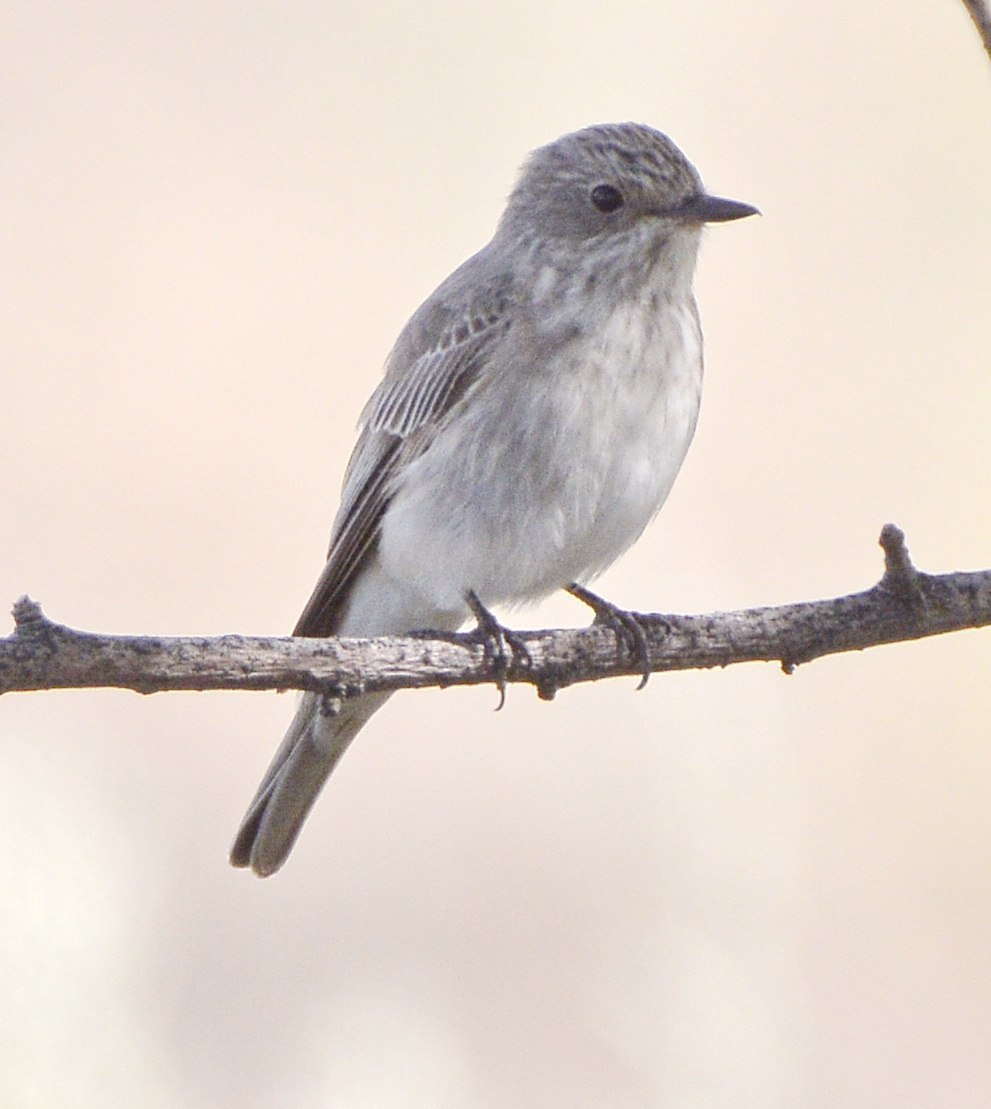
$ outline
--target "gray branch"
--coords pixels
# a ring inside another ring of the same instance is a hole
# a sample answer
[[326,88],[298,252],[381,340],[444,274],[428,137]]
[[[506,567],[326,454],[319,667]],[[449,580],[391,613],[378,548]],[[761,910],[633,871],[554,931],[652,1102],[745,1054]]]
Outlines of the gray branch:
[[[61,688],[118,687],[145,693],[174,690],[319,690],[343,697],[366,691],[481,684],[496,679],[492,658],[478,633],[447,634],[423,633],[373,639],[270,638],[229,635],[218,637],[148,637],[101,635],[77,631],[50,621],[34,601],[23,597],[14,607],[15,631],[0,642],[0,693]],[[751,661],[778,661],[785,671],[822,656],[991,624],[991,570],[931,575],[920,572],[912,565],[901,530],[889,523],[880,535],[886,566],[880,582],[864,592],[826,600],[703,615],[642,614],[651,672],[720,667]],[[520,632],[512,637],[526,649],[514,651],[505,680],[533,684],[542,698],[551,699],[558,689],[580,682],[643,673],[642,661],[612,627],[594,625],[585,629]]]

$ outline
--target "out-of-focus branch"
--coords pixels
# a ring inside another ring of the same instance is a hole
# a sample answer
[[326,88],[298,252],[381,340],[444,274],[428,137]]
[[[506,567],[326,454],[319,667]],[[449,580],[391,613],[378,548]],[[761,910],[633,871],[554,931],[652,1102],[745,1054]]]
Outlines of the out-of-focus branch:
[[[443,635],[431,633],[373,639],[262,638],[233,635],[212,638],[107,636],[77,631],[49,621],[34,601],[24,598],[14,606],[15,632],[0,642],[0,693],[60,688],[119,687],[146,693],[171,690],[286,689],[322,690],[344,697],[365,691],[478,684],[494,680],[493,663],[477,633]],[[652,671],[721,667],[747,661],[777,661],[789,672],[797,665],[825,655],[991,625],[991,570],[929,576],[912,565],[900,529],[886,524],[880,539],[886,557],[882,579],[868,591],[833,599],[704,615],[641,615]],[[546,700],[568,684],[642,672],[643,662],[613,629],[596,625],[585,629],[523,632],[514,635],[526,648],[510,660],[505,680],[532,684]]]
[[989,57],[991,57],[991,4],[986,0],[962,0],[977,28]]

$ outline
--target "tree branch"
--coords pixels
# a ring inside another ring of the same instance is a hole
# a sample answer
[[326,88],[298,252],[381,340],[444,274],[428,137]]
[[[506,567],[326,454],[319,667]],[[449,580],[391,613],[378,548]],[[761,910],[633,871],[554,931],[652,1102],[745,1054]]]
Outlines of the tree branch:
[[964,4],[972,18],[988,54],[991,58],[991,6],[987,0],[963,0]]
[[[14,606],[15,632],[0,642],[0,693],[59,688],[121,687],[143,693],[171,690],[296,689],[324,691],[344,697],[368,691],[478,684],[493,680],[492,662],[478,633],[447,634],[423,633],[374,639],[267,638],[232,635],[217,637],[141,637],[100,635],[77,631],[48,620],[36,603],[24,597]],[[785,671],[822,656],[991,624],[991,571],[929,575],[920,572],[912,565],[901,530],[889,524],[880,533],[886,568],[880,581],[868,591],[834,599],[703,615],[642,615],[652,671],[721,667],[748,661],[778,661]],[[610,628],[593,626],[585,629],[517,632],[530,658],[514,657],[505,676],[508,681],[533,684],[545,700],[567,685],[614,676],[641,674],[642,663]]]

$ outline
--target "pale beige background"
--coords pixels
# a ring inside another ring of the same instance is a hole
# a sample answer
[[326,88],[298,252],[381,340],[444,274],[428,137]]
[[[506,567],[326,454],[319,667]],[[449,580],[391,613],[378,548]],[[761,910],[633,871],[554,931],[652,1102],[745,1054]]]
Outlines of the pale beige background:
[[[286,633],[317,576],[356,417],[399,326],[439,279],[489,237],[519,162],[531,147],[588,122],[636,118],[671,132],[716,191],[758,204],[765,216],[708,233],[698,283],[708,341],[708,385],[697,440],[667,509],[637,547],[599,583],[603,593],[632,607],[696,611],[825,596],[868,586],[881,571],[875,538],[886,519],[903,525],[920,565],[940,571],[991,564],[991,70],[959,2],[725,3],[186,3],[0,5],[0,412],[0,603],[29,591],[55,619],[88,629],[140,633]],[[0,701],[0,1104],[15,1107],[985,1106],[991,1102],[991,715],[988,633],[972,633],[822,661],[786,679],[772,665],[658,677],[640,694],[629,679],[568,691],[549,706],[521,687],[497,716],[491,689],[403,696],[376,718],[335,776],[285,872],[264,884],[226,867],[228,841],[292,710],[289,697],[88,692],[9,696]],[[565,597],[519,617],[533,624],[583,623],[586,613]]]

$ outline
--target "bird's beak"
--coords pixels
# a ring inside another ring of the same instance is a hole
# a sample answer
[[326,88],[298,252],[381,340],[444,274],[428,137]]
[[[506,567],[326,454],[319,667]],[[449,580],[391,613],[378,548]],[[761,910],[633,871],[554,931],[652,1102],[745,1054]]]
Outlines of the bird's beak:
[[704,194],[700,194],[689,198],[664,214],[687,223],[699,224],[714,222],[726,222],[743,218],[760,213],[758,209],[751,205],[733,200]]

